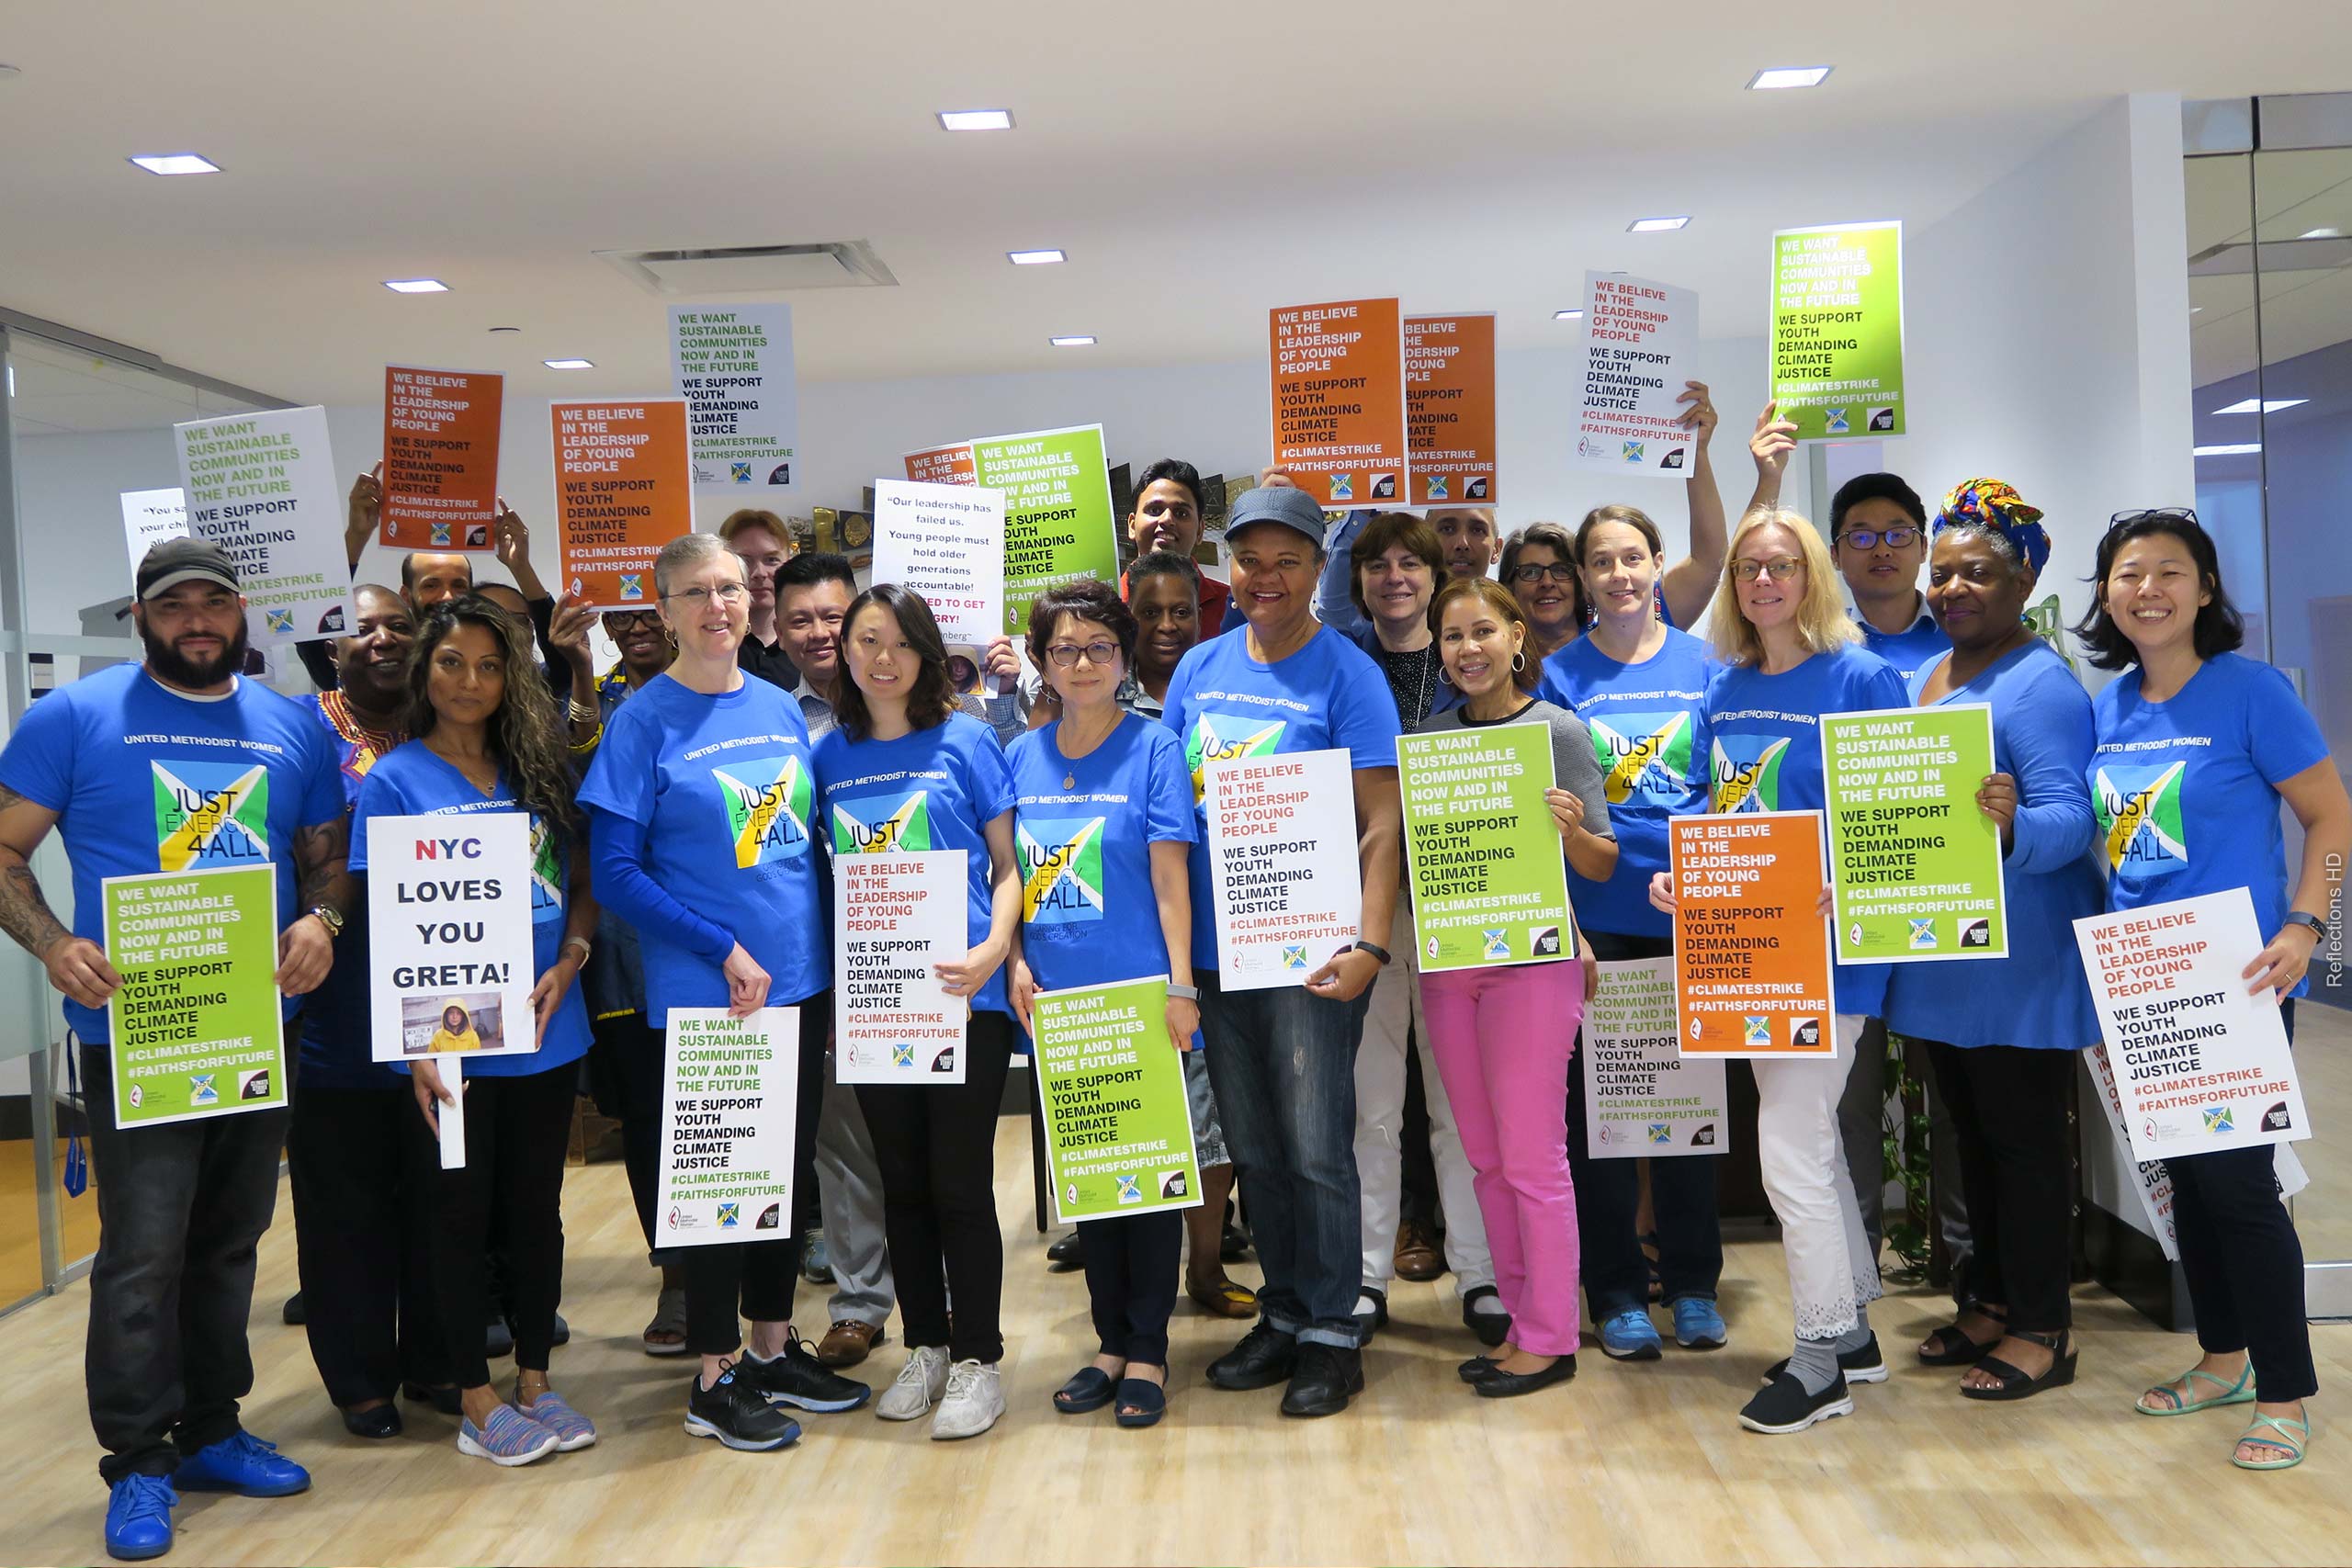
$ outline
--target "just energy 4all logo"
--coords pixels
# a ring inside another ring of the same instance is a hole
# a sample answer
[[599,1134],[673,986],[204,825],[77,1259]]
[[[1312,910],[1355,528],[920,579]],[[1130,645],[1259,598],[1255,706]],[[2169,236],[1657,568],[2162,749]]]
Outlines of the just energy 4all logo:
[[1196,803],[1204,798],[1204,767],[1211,762],[1239,758],[1277,754],[1287,721],[1205,712],[1199,715],[1186,740],[1187,762],[1194,783]]
[[1786,738],[1734,735],[1718,737],[1713,740],[1710,761],[1713,811],[1719,813],[1778,811],[1781,769],[1790,743]]
[[270,860],[267,829],[269,781],[265,766],[220,762],[153,761],[152,764],[160,870],[166,873],[266,863]]
[[738,761],[712,770],[726,808],[729,830],[739,869],[748,869],[772,862],[797,858],[807,852],[813,785],[800,757],[788,755]]
[[554,838],[542,819],[535,814],[531,817],[532,886],[532,917],[534,923],[564,918],[564,908],[561,876]]
[[833,804],[832,814],[833,846],[836,853],[888,853],[928,851],[933,848],[929,821],[927,789],[864,796]]
[[1023,872],[1024,920],[1032,923],[1047,924],[1102,920],[1105,910],[1105,890],[1102,863],[1102,842],[1107,818],[1023,818],[1016,821],[1016,850]]
[[1587,720],[1603,778],[1605,797],[1611,805],[1622,805],[1638,790],[1645,796],[1672,800],[1680,797],[1690,771],[1692,728],[1687,711],[1665,713],[1612,712],[1608,717],[1591,716]]
[[2165,765],[2107,764],[2096,770],[2095,805],[2102,832],[2106,856],[2112,870],[2127,877],[2171,871],[2188,865],[2189,858],[2182,826],[2182,790],[2186,762]]

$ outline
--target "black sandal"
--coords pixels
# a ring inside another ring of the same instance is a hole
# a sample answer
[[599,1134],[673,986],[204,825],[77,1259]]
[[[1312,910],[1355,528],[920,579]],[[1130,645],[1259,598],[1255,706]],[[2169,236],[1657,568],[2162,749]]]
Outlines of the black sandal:
[[[1995,1387],[1972,1387],[1963,1383],[1960,1391],[1964,1397],[1984,1401],[2010,1401],[2027,1398],[2044,1390],[2073,1383],[2079,1352],[2070,1345],[2071,1336],[2065,1329],[2051,1336],[2011,1328],[2006,1336],[2041,1346],[2053,1353],[2051,1367],[2039,1377],[2030,1376],[1997,1356],[1987,1353],[1976,1362],[1977,1370],[1990,1373],[2000,1380]],[[2067,1347],[2064,1355],[2058,1354],[2062,1347]]]
[[1084,1415],[1099,1409],[1111,1403],[1115,1393],[1113,1378],[1098,1368],[1089,1366],[1075,1373],[1052,1397],[1053,1405],[1059,1413],[1067,1415]]
[[1959,1326],[1957,1322],[1938,1328],[1928,1337],[1933,1351],[1923,1346],[1917,1353],[1921,1364],[1929,1367],[1973,1366],[1982,1362],[2006,1335],[2007,1313],[1972,1304],[1967,1310],[2003,1325],[2004,1333],[1992,1340],[1980,1343],[1969,1337]]

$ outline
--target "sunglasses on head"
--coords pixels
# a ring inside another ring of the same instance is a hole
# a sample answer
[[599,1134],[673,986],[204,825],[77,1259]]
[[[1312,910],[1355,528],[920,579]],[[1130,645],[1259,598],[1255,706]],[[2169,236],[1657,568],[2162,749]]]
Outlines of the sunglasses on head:
[[2125,530],[2138,525],[2152,523],[2168,523],[2201,526],[2193,508],[2167,507],[2119,512],[2111,516],[2102,543],[2110,540]]

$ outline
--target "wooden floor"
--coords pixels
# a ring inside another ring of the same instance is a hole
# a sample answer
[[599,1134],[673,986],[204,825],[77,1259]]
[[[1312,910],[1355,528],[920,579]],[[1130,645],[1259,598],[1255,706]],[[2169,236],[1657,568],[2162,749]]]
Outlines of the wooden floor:
[[[2130,1412],[2138,1388],[2187,1364],[2193,1352],[2093,1288],[2077,1297],[2084,1364],[2076,1385],[2012,1407],[1963,1403],[1950,1374],[1911,1366],[1910,1342],[1939,1318],[1931,1292],[1899,1292],[1873,1314],[1897,1375],[1857,1393],[1857,1414],[1795,1438],[1754,1437],[1732,1418],[1790,1331],[1781,1254],[1769,1241],[1735,1244],[1724,1280],[1731,1348],[1626,1367],[1588,1349],[1573,1384],[1510,1403],[1475,1399],[1452,1369],[1476,1347],[1459,1325],[1448,1283],[1398,1286],[1396,1322],[1367,1354],[1368,1391],[1348,1414],[1317,1423],[1280,1420],[1274,1393],[1223,1394],[1202,1383],[1202,1368],[1236,1333],[1180,1303],[1170,1417],[1150,1432],[1053,1414],[1047,1395],[1092,1349],[1081,1276],[1048,1274],[1032,1225],[1025,1132],[1008,1121],[999,1148],[999,1200],[1008,1236],[1006,1420],[988,1437],[950,1446],[864,1413],[811,1418],[797,1449],[761,1456],[729,1452],[680,1432],[685,1370],[637,1349],[652,1293],[618,1165],[575,1169],[565,1191],[571,1257],[564,1305],[576,1337],[556,1358],[556,1384],[601,1426],[599,1446],[512,1472],[458,1456],[450,1420],[412,1409],[409,1434],[385,1445],[347,1438],[320,1389],[301,1332],[277,1321],[295,1276],[289,1209],[265,1239],[253,1337],[260,1379],[246,1422],[314,1471],[312,1492],[278,1502],[202,1496],[183,1503],[174,1563],[396,1563],[2341,1562],[2352,1544],[2352,1435],[2320,1422],[2312,1461],[2287,1474],[2242,1474],[2225,1462],[2240,1420],[2229,1411],[2157,1421]],[[85,1423],[81,1366],[86,1286],[0,1320],[0,1562],[102,1561],[97,1452]],[[2352,1370],[2352,1327],[2316,1328],[2324,1384],[2339,1389]],[[901,1359],[894,1342],[871,1365],[885,1381]]]

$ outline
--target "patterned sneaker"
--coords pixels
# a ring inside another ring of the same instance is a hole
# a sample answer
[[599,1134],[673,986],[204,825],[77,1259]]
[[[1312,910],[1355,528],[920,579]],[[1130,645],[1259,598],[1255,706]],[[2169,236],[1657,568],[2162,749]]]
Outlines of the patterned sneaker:
[[518,1404],[514,1407],[527,1418],[557,1435],[560,1451],[575,1451],[594,1445],[598,1436],[592,1423],[553,1390],[548,1390],[527,1405]]
[[944,1347],[920,1347],[912,1349],[899,1376],[876,1403],[876,1414],[882,1419],[899,1421],[915,1419],[931,1411],[944,1393],[948,1379],[947,1352]]
[[1001,1391],[999,1366],[969,1359],[954,1362],[947,1372],[945,1394],[933,1416],[931,1435],[933,1440],[954,1440],[978,1436],[991,1428],[1004,1413],[1005,1404]]
[[242,1430],[182,1460],[172,1483],[178,1491],[226,1492],[254,1498],[275,1497],[301,1493],[311,1487],[311,1476],[303,1467],[280,1455],[276,1446]]
[[485,1427],[477,1427],[469,1418],[462,1418],[457,1442],[461,1454],[488,1460],[504,1468],[528,1464],[557,1451],[561,1443],[558,1434],[510,1405],[500,1404],[493,1410]]

